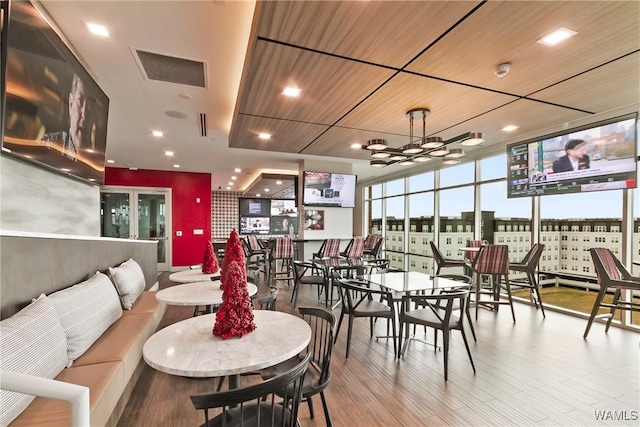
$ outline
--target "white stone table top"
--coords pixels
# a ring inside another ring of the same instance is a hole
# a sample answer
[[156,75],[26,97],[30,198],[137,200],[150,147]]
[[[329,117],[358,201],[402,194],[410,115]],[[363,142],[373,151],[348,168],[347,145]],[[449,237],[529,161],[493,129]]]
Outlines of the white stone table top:
[[264,310],[254,310],[254,320],[257,328],[252,332],[240,338],[232,338],[224,340],[212,333],[216,314],[211,314],[190,318],[168,326],[157,332],[146,341],[143,348],[143,357],[147,364],[157,370],[174,375],[193,377],[213,377],[233,375],[269,367],[284,361],[298,354],[308,345],[311,335],[311,328],[303,319],[283,312]]
[[[205,305],[218,306],[222,304],[222,298],[223,292],[220,288],[220,280],[212,281],[208,281],[196,282],[173,286],[161,290],[156,293],[156,297],[157,301],[170,305],[187,306],[196,306]],[[254,295],[258,292],[257,286],[252,283],[247,283],[247,289],[250,297]]]
[[211,280],[214,278],[220,277],[220,271],[218,268],[218,271],[214,273],[210,274],[206,274],[199,270],[186,270],[175,272],[170,274],[169,279],[172,281],[182,283],[198,282],[202,281]]

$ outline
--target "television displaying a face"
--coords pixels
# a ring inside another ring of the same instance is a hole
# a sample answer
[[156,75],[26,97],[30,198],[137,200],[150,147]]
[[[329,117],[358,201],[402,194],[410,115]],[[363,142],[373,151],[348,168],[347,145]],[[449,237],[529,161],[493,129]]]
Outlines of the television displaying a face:
[[7,39],[6,82],[3,145],[4,152],[64,174],[98,184],[103,184],[107,123],[109,101],[107,97],[61,39],[29,2],[13,1],[10,5]]

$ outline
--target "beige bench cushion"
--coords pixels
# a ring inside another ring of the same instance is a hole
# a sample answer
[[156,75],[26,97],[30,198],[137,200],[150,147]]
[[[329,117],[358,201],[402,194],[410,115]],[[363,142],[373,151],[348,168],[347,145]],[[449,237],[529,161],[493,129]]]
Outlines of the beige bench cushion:
[[[66,382],[85,386],[90,388],[91,426],[102,426],[106,424],[121,395],[125,385],[123,377],[123,362],[107,362],[98,364],[83,366],[76,366],[65,369],[54,379]],[[43,426],[70,426],[69,412],[69,402],[47,398],[37,397],[22,414],[18,416],[9,426],[13,427],[24,426],[34,427]]]

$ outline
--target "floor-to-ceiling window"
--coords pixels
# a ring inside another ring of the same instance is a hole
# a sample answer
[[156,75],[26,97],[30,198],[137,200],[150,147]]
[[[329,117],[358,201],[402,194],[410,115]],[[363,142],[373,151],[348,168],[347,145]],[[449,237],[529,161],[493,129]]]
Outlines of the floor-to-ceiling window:
[[[368,230],[382,230],[386,235],[387,258],[392,258],[392,266],[417,271],[431,272],[433,261],[428,241],[435,241],[445,257],[462,258],[459,248],[466,244],[466,240],[481,238],[492,243],[509,245],[510,261],[520,261],[535,242],[544,243],[545,249],[538,265],[545,304],[585,314],[590,312],[598,285],[589,249],[595,247],[607,247],[621,260],[640,263],[640,190],[622,190],[537,197],[507,198],[506,155],[500,155],[451,167],[442,167],[436,171],[415,173],[404,178],[375,184],[369,193],[368,204],[371,215]],[[632,327],[640,323],[640,314],[623,312],[617,314],[616,321]],[[628,219],[622,208],[630,201],[632,218]],[[632,231],[629,236],[623,236],[623,221],[629,221],[628,226]],[[629,265],[635,275],[640,274],[640,265]],[[627,256],[623,246],[627,239],[632,252]],[[512,272],[512,279],[523,278]]]
[[429,243],[434,237],[435,228],[434,219],[434,172],[415,175],[408,178],[408,189],[409,193],[408,198],[409,223],[408,238],[408,270],[428,273],[432,273],[433,263],[432,255]]

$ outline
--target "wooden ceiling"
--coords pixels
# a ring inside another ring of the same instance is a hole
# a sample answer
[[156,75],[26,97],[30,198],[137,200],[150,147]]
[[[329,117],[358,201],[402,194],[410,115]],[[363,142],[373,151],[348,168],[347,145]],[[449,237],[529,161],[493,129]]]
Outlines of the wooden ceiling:
[[[361,1],[329,2],[270,1],[257,3],[251,37],[229,138],[229,147],[369,160],[369,152],[350,148],[351,144],[378,138],[387,139],[392,148],[409,143],[409,124],[405,112],[422,106],[432,111],[427,120],[427,136],[437,135],[447,139],[469,131],[484,132],[485,143],[474,150],[494,150],[512,142],[639,109],[640,95],[640,1],[499,1],[477,2],[453,1]],[[553,48],[535,42],[560,26],[579,32],[576,36]],[[293,100],[280,94],[286,85],[302,88],[301,96]],[[501,79],[494,75],[497,65],[511,61],[511,72]],[[520,127],[511,134],[499,130],[509,123]],[[273,134],[270,141],[261,141],[256,135],[261,132]],[[422,136],[421,122],[414,131],[417,136]]]

